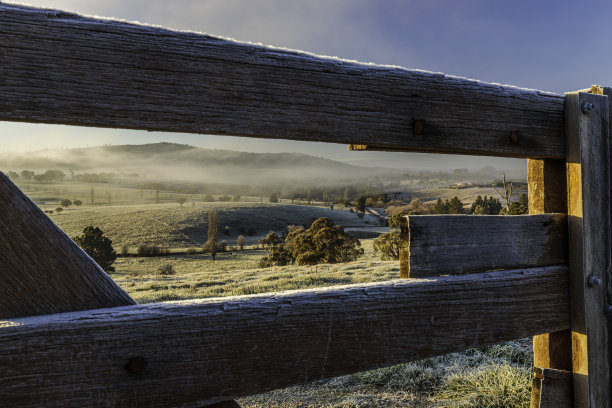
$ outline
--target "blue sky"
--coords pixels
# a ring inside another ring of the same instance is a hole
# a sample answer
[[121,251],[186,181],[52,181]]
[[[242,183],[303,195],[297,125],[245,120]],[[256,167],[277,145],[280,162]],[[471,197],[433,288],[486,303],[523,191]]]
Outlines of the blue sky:
[[[612,85],[612,56],[609,45],[612,38],[612,1],[533,1],[361,0],[104,0],[29,0],[28,4],[143,22],[179,29],[192,30],[249,41],[369,62],[436,71],[487,81],[539,89],[559,93],[588,87],[592,84]],[[161,141],[173,141],[207,147],[264,152],[295,151],[369,165],[387,165],[428,168],[481,167],[487,165],[512,168],[523,166],[521,161],[514,160],[433,155],[348,152],[346,146],[222,137],[26,124],[0,123],[0,135],[4,151],[130,143],[134,144]]]

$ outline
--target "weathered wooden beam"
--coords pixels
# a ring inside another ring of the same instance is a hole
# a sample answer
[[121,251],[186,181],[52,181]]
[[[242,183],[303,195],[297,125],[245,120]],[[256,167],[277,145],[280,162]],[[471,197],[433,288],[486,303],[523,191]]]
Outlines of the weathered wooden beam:
[[372,65],[314,56],[306,53],[235,42],[206,35],[81,16],[66,12],[30,8],[9,4],[0,4],[0,88],[0,120],[53,123],[74,125],[289,139],[364,145],[397,150],[525,157],[563,158],[565,149],[563,130],[563,96],[482,82],[435,73]]
[[573,408],[573,399],[572,372],[547,368],[534,367],[534,379],[532,388],[531,403],[531,408]]
[[567,218],[565,214],[542,214],[540,215],[509,216],[440,215],[408,216],[401,218],[400,272],[402,277],[427,277],[451,274],[475,273],[489,270],[532,267],[567,263]]
[[[536,375],[533,379],[531,402],[531,408],[539,408],[543,406],[556,406],[562,398],[566,398],[566,404],[573,404],[571,376],[572,364],[572,338],[570,329],[564,331],[541,334],[533,337],[533,347],[534,367],[541,372],[546,372],[550,369],[559,370],[570,372],[570,381],[562,383],[567,385],[568,389],[561,393],[557,393],[559,381],[545,381]],[[566,165],[565,160],[543,159],[545,160],[527,159],[527,167],[529,210],[529,214],[558,213],[567,213],[567,194]],[[556,397],[551,397],[552,405],[545,400],[544,405],[540,403],[542,394],[545,398],[556,395]],[[542,387],[551,388],[550,392]]]
[[47,215],[16,187],[4,174],[0,173],[0,266],[0,318],[19,317],[136,304],[86,253],[49,219]]
[[65,406],[133,406],[166,407],[170,400],[176,405],[214,402],[324,378],[351,373],[562,329],[569,327],[569,308],[567,266],[548,267],[448,277],[426,280],[404,280],[244,297],[150,304],[11,320],[0,326],[0,388],[5,406],[55,406],[59,400]]
[[572,364],[574,383],[574,407],[610,407],[610,360],[607,311],[608,307],[607,290],[611,255],[610,224],[610,156],[609,135],[609,108],[607,96],[579,92],[566,94],[565,120],[567,144],[567,172],[569,235],[569,259],[572,307]]

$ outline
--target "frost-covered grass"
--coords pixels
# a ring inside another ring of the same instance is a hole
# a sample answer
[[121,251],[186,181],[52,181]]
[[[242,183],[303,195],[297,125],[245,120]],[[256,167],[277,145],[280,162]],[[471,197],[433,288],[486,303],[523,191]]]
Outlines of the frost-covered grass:
[[[376,258],[372,249],[372,240],[361,240],[366,254],[355,262],[339,264],[326,264],[314,266],[302,266],[292,265],[280,267],[258,268],[258,261],[265,253],[261,250],[230,251],[218,254],[214,262],[208,254],[178,255],[145,258],[135,257],[119,258],[114,264],[116,271],[110,275],[121,286],[139,303],[197,298],[251,294],[364,282],[383,281],[399,278],[399,263],[394,261],[381,261]],[[163,265],[171,265],[176,273],[172,275],[162,275],[157,272]]]
[[395,366],[284,389],[246,398],[239,401],[244,408],[275,407],[279,408],[328,407],[364,408],[369,407],[420,407],[431,408],[452,407],[475,408],[524,408],[529,407],[532,355],[530,338],[479,349],[475,349]]

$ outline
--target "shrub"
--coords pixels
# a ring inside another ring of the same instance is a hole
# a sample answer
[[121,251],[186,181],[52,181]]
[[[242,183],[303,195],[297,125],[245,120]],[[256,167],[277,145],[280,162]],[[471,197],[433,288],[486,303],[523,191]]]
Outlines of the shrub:
[[137,248],[137,255],[143,257],[165,256],[169,254],[169,248],[160,248],[159,246],[151,244],[146,244],[140,243]]
[[78,207],[79,207],[84,203],[80,200],[76,200],[72,203]]
[[400,230],[393,230],[389,232],[381,234],[380,236],[373,240],[373,246],[374,252],[380,256],[381,260],[398,260],[400,253],[399,249],[400,247]]
[[244,251],[245,239],[243,235],[239,235],[237,239],[237,244],[239,248],[242,252],[243,249]]
[[291,228],[284,243],[278,235],[271,231],[266,238],[259,241],[267,252],[266,263],[270,265],[286,265],[292,263],[300,265],[313,265],[321,263],[335,263],[353,261],[363,254],[359,240],[345,233],[342,227],[334,224],[324,216],[313,222],[310,228],[299,227]]
[[105,237],[102,231],[97,227],[89,226],[84,229],[82,235],[74,237],[73,239],[87,254],[93,258],[95,262],[107,272],[111,272],[115,270],[112,265],[117,257],[116,253],[113,248],[112,242],[109,238]]
[[124,244],[121,247],[121,255],[124,256],[124,257],[129,255],[128,245]]
[[172,265],[170,264],[166,264],[161,266],[156,270],[157,274],[165,276],[169,275],[173,275],[176,273]]
[[198,248],[192,247],[191,247],[187,249],[186,252],[189,255],[194,255],[198,253],[199,252]]
[[68,206],[72,205],[72,201],[68,199],[64,199],[60,201],[60,205],[63,207],[70,207]]
[[54,210],[59,214],[64,210],[63,207],[58,207]]

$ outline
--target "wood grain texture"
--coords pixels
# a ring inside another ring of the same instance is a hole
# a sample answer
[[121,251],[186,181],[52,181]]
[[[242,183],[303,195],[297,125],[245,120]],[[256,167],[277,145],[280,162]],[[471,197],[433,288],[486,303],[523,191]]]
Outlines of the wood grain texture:
[[563,158],[565,149],[563,129],[563,96],[527,90],[444,75],[319,57],[306,53],[235,42],[200,34],[176,31],[115,21],[86,18],[70,13],[0,3],[0,119],[4,120],[196,133],[305,140],[364,145],[404,150],[544,158]]
[[[567,196],[566,165],[565,160],[543,159],[527,159],[529,214],[558,213],[567,213]],[[552,369],[570,372],[570,382],[563,382],[569,389],[560,391],[557,397],[549,401],[545,400],[542,406],[553,406],[558,403],[561,408],[563,404],[571,406],[573,404],[571,376],[572,366],[572,337],[570,329],[562,331],[542,334],[533,337],[533,349],[534,365],[537,369],[546,371]],[[542,380],[535,376],[533,382],[531,401],[531,408],[540,408]],[[544,392],[545,398],[554,397],[554,393]],[[551,388],[555,389],[556,385]]]
[[[55,406],[59,400],[66,406],[136,406],[167,407],[170,400],[176,406],[189,406],[248,395],[304,382],[351,373],[562,329],[569,327],[569,308],[567,266],[555,266],[422,280],[403,280],[245,297],[150,304],[10,320],[0,327],[0,386],[6,406]],[[139,373],[129,373],[124,367],[134,358],[141,358],[145,366]]]
[[[604,95],[608,96],[608,106],[609,110],[608,121],[608,136],[610,157],[611,163],[609,171],[610,183],[610,196],[612,197],[612,143],[609,138],[612,134],[612,88],[608,87],[604,87],[602,90]],[[612,271],[610,268],[606,271],[606,275],[604,281],[606,283],[605,287],[607,298],[607,304],[612,305]],[[608,356],[611,369],[612,371],[612,324],[608,324],[608,338],[609,352]],[[611,223],[612,225],[612,199],[610,201],[610,208],[609,210]],[[610,375],[612,381],[612,372]]]
[[568,371],[545,368],[538,367],[534,367],[534,376],[532,389],[531,408],[573,408],[573,400],[572,383],[573,379],[572,372]]
[[400,271],[402,277],[426,277],[453,274],[474,273],[490,270],[519,268],[560,264],[567,263],[567,216],[563,214],[540,214],[542,215],[507,216],[442,215],[406,216],[401,221],[401,227],[404,232],[400,238],[408,241],[400,246]]
[[[566,93],[567,182],[568,192],[569,244],[572,309],[572,363],[574,375],[574,402],[576,407],[610,407],[610,371],[609,346],[606,289],[608,284],[607,275],[610,263],[610,152],[608,128],[609,109],[607,96],[579,93]],[[601,284],[588,284],[591,277],[600,279]]]
[[527,159],[529,214],[560,213],[567,213],[567,196],[566,165],[565,160],[543,159]]
[[0,172],[0,201],[2,210],[0,214],[0,291],[0,318],[20,317],[134,304],[135,303],[91,258],[58,227],[26,196],[5,175]]

